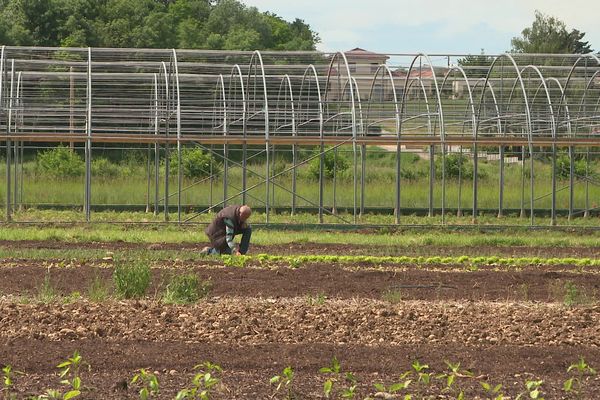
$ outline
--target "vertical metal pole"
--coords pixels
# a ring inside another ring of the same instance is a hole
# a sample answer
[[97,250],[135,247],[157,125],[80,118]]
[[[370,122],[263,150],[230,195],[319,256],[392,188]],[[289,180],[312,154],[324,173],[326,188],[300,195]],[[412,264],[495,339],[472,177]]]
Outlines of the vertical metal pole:
[[151,144],[147,144],[147,181],[146,202],[146,208],[145,212],[148,213],[150,212],[150,203],[151,181],[151,175],[152,163],[151,165],[152,149]]
[[[244,140],[242,147],[242,203],[245,204],[247,203],[247,167],[248,169],[247,162],[247,145]],[[244,138],[246,138],[246,128],[244,122]]]
[[446,224],[445,223],[445,214],[446,180],[446,150],[445,145],[443,142],[441,146],[442,154],[442,191],[441,195],[442,199],[441,206],[442,225]]
[[400,218],[401,210],[400,211],[401,198],[401,145],[398,141],[396,149],[396,172],[395,205],[395,223],[398,224],[400,223]]
[[270,195],[269,197],[270,187],[270,146],[267,138],[265,145],[266,153],[266,165],[265,169],[266,177],[266,187],[265,210],[265,221],[268,225],[269,221],[269,203]]
[[154,196],[154,215],[158,217],[159,209],[159,180],[160,168],[159,164],[160,154],[160,148],[158,140],[159,128],[159,101],[158,78],[157,74],[154,74],[154,132],[156,139],[154,146],[154,187],[155,191]]
[[472,209],[473,207],[472,214],[472,223],[476,223],[478,214],[478,146],[477,142],[474,142],[473,149],[473,198]]
[[323,218],[324,196],[324,157],[325,159],[324,151],[325,151],[324,147],[323,138],[321,138],[320,150],[319,167],[319,211],[318,209],[319,217],[319,223],[323,223]]
[[534,183],[535,181],[534,176],[535,178],[534,171],[534,159],[533,148],[534,147],[530,146],[530,200],[530,225],[533,226],[534,224],[535,213],[534,212],[534,200],[535,202],[534,193]]
[[462,167],[463,147],[461,144],[459,147],[458,172],[458,198],[457,217],[462,217]]
[[499,159],[500,163],[499,168],[499,201],[498,218],[503,217],[503,208],[504,186],[504,146],[500,144],[499,149]]
[[[13,148],[14,154],[13,158],[14,162],[14,175],[13,196],[13,210],[17,210],[18,204],[19,179],[18,173],[19,165],[19,142],[17,139],[14,143]],[[16,125],[12,131],[16,134]]]
[[366,145],[362,144],[361,147],[361,187],[360,192],[361,190],[360,197],[360,216],[364,215],[365,201],[365,187],[366,165],[366,152],[367,150]]
[[[12,218],[11,193],[11,166],[12,162],[11,157],[11,142],[10,138],[7,138],[6,145],[6,182],[6,220],[11,222]],[[8,111],[7,136],[11,136],[12,114],[13,91],[14,87],[14,58],[11,62],[10,84],[9,103]]]
[[[229,150],[228,145],[226,142],[223,146],[224,157],[223,172],[223,208],[227,207],[228,191],[228,179],[229,165],[228,161],[229,155]],[[243,201],[245,204],[244,194],[243,196]],[[245,194],[245,190],[243,187],[243,191]]]
[[357,224],[357,207],[358,185],[358,154],[356,141],[354,139],[353,144],[353,220],[354,224]]
[[435,156],[435,149],[433,144],[429,146],[430,169],[429,180],[428,209],[428,216],[432,218],[434,214],[433,205],[434,190],[435,170],[434,158]]
[[[75,84],[74,69],[71,65],[70,70],[69,78],[70,83],[69,96],[69,106],[70,110],[69,117],[69,131],[72,136],[74,133],[74,116],[75,88]],[[74,142],[70,142],[70,149],[74,151]]]
[[570,161],[569,178],[569,212],[568,216],[569,222],[573,218],[574,210],[574,162],[575,164],[574,155],[574,147],[569,145],[569,157]]
[[178,184],[177,188],[178,214],[178,222],[181,223],[182,203],[182,189],[183,185],[182,162],[181,133],[181,115],[180,98],[179,83],[178,62],[176,50],[173,49],[172,61],[173,65],[174,78],[171,83],[174,87],[173,93],[175,94],[176,120],[177,138],[178,166]]
[[552,226],[556,225],[556,162],[557,150],[555,142],[552,146],[552,163],[551,181],[552,179],[551,188],[551,222],[550,222]]
[[85,144],[85,161],[86,165],[85,180],[85,217],[87,222],[90,222],[91,212],[91,155],[91,146],[92,124],[92,63],[91,48],[88,46],[88,59],[87,105],[87,136]]
[[521,162],[522,166],[522,174],[521,187],[520,212],[520,218],[524,218],[526,214],[525,213],[524,199],[525,187],[525,146],[522,146],[521,156],[522,158]]
[[169,189],[170,167],[170,146],[169,142],[170,130],[171,106],[169,84],[169,74],[163,61],[163,69],[165,76],[165,112],[166,110],[165,119],[165,170],[164,193],[164,217],[165,221],[169,221]]
[[590,154],[590,149],[591,148],[587,147],[586,156],[586,161],[585,182],[585,205],[584,218],[588,218],[589,216],[590,205],[589,204],[589,176]]
[[[20,195],[22,197],[23,153],[24,141],[15,141],[15,172],[14,195],[14,209],[21,209]],[[15,108],[14,127],[14,132],[19,133],[19,119],[20,117],[18,112],[20,108],[20,97],[22,73],[20,71],[17,76],[17,80],[14,104]]]
[[292,200],[291,215],[295,215],[296,211],[296,202],[297,180],[297,145],[293,143],[292,148],[292,162],[293,166],[292,173]]
[[337,214],[337,201],[336,203],[337,197],[337,159],[338,151],[337,146],[334,150],[334,155],[333,176],[333,205],[332,212],[334,215]]
[[210,155],[211,153],[210,162],[210,169],[209,174],[210,172],[209,187],[209,203],[208,205],[210,209],[212,209],[213,203],[213,192],[214,174],[213,161],[213,157],[212,155],[214,154],[213,150],[213,146],[211,143],[210,150]]

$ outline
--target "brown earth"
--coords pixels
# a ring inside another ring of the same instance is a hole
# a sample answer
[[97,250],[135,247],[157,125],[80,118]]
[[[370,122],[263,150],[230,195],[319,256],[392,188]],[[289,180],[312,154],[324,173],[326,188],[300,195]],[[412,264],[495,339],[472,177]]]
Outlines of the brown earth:
[[[404,247],[353,245],[329,243],[291,243],[266,246],[251,245],[251,254],[267,253],[274,255],[308,255],[313,254],[336,255],[415,256],[453,256],[472,255],[476,256],[537,257],[579,257],[600,258],[600,247],[512,246],[439,246],[431,245]],[[199,251],[209,243],[135,243],[118,241],[112,242],[75,242],[51,241],[36,241],[32,240],[14,241],[0,240],[0,247],[30,249],[94,249],[117,250],[145,249],[154,250],[178,250]]]
[[[85,296],[94,277],[109,281],[113,272],[111,262],[70,262],[67,267],[58,267],[56,262],[29,260],[0,260],[0,365],[9,364],[26,374],[15,376],[17,398],[26,398],[51,387],[60,387],[56,366],[78,349],[90,366],[81,372],[85,399],[137,399],[139,387],[128,382],[140,367],[157,374],[162,389],[158,398],[172,399],[177,391],[190,384],[195,365],[208,360],[223,366],[223,384],[217,387],[216,399],[285,399],[283,391],[272,397],[274,386],[268,384],[271,377],[290,364],[296,373],[293,386],[296,399],[324,399],[322,388],[326,376],[318,371],[335,356],[341,361],[343,371],[352,371],[359,380],[357,398],[374,395],[373,382],[393,383],[417,359],[437,374],[447,371],[445,361],[457,362],[475,373],[476,378],[459,377],[458,382],[469,394],[468,398],[487,398],[478,382],[503,383],[503,392],[512,398],[523,391],[525,380],[544,379],[545,399],[570,398],[561,390],[568,366],[582,356],[591,366],[600,367],[600,306],[596,305],[600,274],[567,266],[529,266],[519,271],[487,268],[469,272],[458,266],[381,265],[307,264],[295,269],[284,265],[239,268],[225,267],[217,261],[155,262],[152,285],[145,300],[90,302],[84,299],[62,298],[49,304],[36,301],[49,266],[50,283],[66,296],[77,290]],[[166,305],[157,300],[169,275],[191,270],[213,284],[209,297],[194,305]],[[269,247],[270,254],[372,254],[372,249],[352,246],[303,244]],[[27,248],[123,248],[180,249],[179,245],[162,244],[140,245],[116,243],[11,242],[0,245]],[[519,249],[494,247],[463,250],[430,247],[385,254],[444,255],[520,255]],[[527,255],[596,257],[599,249],[529,249]],[[443,380],[435,379],[431,387],[417,384],[413,375],[410,392],[440,398],[456,398],[456,393],[440,394]],[[580,399],[595,399],[600,391],[600,380],[594,376],[585,378]],[[562,304],[567,298],[576,303],[572,308]],[[575,293],[564,287],[570,281]]]

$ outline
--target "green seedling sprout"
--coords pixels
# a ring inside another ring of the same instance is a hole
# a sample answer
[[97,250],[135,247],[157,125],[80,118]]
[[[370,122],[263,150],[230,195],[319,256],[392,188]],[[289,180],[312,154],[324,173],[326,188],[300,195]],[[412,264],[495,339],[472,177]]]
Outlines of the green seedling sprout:
[[460,363],[454,364],[448,361],[445,362],[449,370],[449,372],[438,375],[437,378],[445,380],[445,385],[444,391],[457,393],[457,400],[462,400],[465,398],[464,391],[460,387],[458,379],[463,378],[473,378],[473,373],[467,370],[460,370]]
[[12,366],[7,365],[2,368],[3,380],[3,387],[2,391],[5,393],[4,400],[12,400],[17,398],[16,394],[12,392],[14,384],[14,375],[17,374],[22,375],[23,373],[19,371],[13,371]]
[[61,383],[65,385],[69,386],[70,390],[63,395],[63,400],[67,400],[75,397],[81,395],[81,379],[79,375],[79,371],[83,361],[82,357],[77,350],[75,351],[72,357],[61,363],[57,366],[61,371],[60,373]]
[[218,365],[207,361],[207,362],[195,366],[194,369],[199,371],[192,380],[192,387],[181,390],[177,394],[174,400],[192,399],[205,400],[209,400],[214,389],[222,380],[217,376],[222,372],[222,368]]
[[572,393],[577,399],[583,399],[582,394],[583,384],[585,380],[586,376],[591,376],[596,375],[596,370],[589,366],[585,361],[583,357],[579,357],[581,358],[577,362],[570,365],[567,370],[567,373],[575,375],[565,381],[563,385],[563,390],[568,393]]
[[528,380],[525,384],[526,391],[518,394],[515,400],[519,400],[528,398],[531,399],[544,400],[542,389],[543,380]]
[[290,400],[294,398],[293,393],[293,387],[292,389],[293,383],[294,373],[290,366],[284,368],[281,374],[273,376],[270,380],[271,385],[277,384],[273,398],[276,392],[277,394],[282,388],[286,388],[286,399]]
[[492,397],[493,400],[502,400],[506,399],[506,398],[501,391],[502,387],[502,384],[493,385],[489,383],[483,381],[479,381],[480,384],[488,396],[490,395],[496,397]]
[[343,398],[354,398],[357,384],[357,380],[351,372],[342,373],[340,364],[336,357],[334,356],[329,367],[320,368],[319,372],[331,375],[325,382],[323,388],[324,394],[326,398],[330,398],[334,390],[333,390],[336,383],[346,382],[350,385],[347,387],[342,387],[340,395]]
[[139,373],[135,374],[131,381],[132,385],[133,384],[139,381],[142,386],[139,392],[139,396],[140,400],[146,400],[151,397],[159,394],[159,383],[157,377],[153,374],[149,372],[142,368],[139,371]]

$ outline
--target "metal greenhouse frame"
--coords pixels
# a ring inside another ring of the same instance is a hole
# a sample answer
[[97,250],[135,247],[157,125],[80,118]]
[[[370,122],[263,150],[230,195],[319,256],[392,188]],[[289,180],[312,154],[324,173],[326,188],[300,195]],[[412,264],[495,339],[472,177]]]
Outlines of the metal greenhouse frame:
[[[326,214],[343,223],[359,223],[360,216],[374,207],[367,202],[367,155],[378,147],[395,156],[393,199],[388,208],[399,225],[406,210],[401,195],[407,183],[400,164],[406,153],[415,152],[429,161],[428,186],[421,189],[427,200],[426,213],[445,219],[450,211],[459,215],[468,209],[474,222],[480,214],[480,161],[483,153],[498,163],[496,214],[501,217],[506,214],[505,192],[520,191],[520,215],[535,225],[536,208],[536,182],[549,179],[551,191],[540,196],[550,196],[550,223],[555,225],[558,212],[557,193],[568,189],[568,217],[588,216],[598,208],[597,199],[590,199],[591,190],[600,185],[593,170],[600,146],[600,60],[597,55],[505,54],[474,57],[456,54],[378,54],[359,49],[334,53],[308,52],[233,52],[165,49],[46,48],[1,46],[0,61],[0,144],[6,157],[5,218],[10,221],[15,207],[23,205],[23,151],[38,144],[79,143],[84,152],[83,211],[87,222],[91,219],[93,182],[92,151],[99,146],[147,146],[147,211],[163,212],[168,221],[170,208],[177,207],[177,222],[187,222],[199,215],[237,200],[264,209],[267,224],[273,207],[289,209],[292,214],[301,209],[313,209],[320,224]],[[210,201],[196,213],[188,214],[182,196],[187,190],[182,173],[182,150],[193,146],[201,148],[222,162],[222,173],[210,175]],[[450,207],[446,158],[459,153],[459,163],[466,159],[473,169],[470,207],[464,207],[460,168],[457,206]],[[336,191],[342,186],[335,165],[331,179],[325,177],[325,160],[331,153],[336,161],[340,150],[350,155],[351,204],[344,205],[351,219],[340,214]],[[318,199],[307,198],[300,189],[297,170],[318,159]],[[522,170],[521,187],[507,187],[505,173],[508,148],[512,151]],[[566,188],[557,187],[557,153],[565,150],[569,158],[569,179]],[[534,158],[549,157],[551,176],[535,175]],[[291,161],[281,169],[276,162],[276,151],[288,153]],[[583,185],[585,204],[576,206],[574,198],[578,182]],[[171,156],[177,157],[177,184],[170,183]],[[576,176],[575,159],[585,160],[585,175]],[[264,158],[264,171],[249,167],[257,156]],[[239,170],[242,182],[237,187],[230,178],[233,170]],[[213,182],[218,179],[223,192],[213,200]],[[285,193],[288,200],[275,202],[275,190]],[[290,185],[281,182],[283,175],[291,177]]]

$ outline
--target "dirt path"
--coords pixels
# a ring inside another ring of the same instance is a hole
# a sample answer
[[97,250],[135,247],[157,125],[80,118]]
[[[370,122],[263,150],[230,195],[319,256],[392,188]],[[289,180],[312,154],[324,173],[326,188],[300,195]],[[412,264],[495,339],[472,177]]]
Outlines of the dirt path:
[[[496,246],[434,246],[430,245],[405,247],[350,245],[344,244],[294,243],[265,246],[252,245],[251,254],[267,253],[277,255],[298,255],[315,254],[397,256],[403,255],[412,256],[427,255],[444,256],[460,256],[464,255],[481,256],[503,256],[524,257],[528,256],[545,257],[581,257],[600,258],[600,248],[590,247],[584,247]],[[150,243],[106,242],[73,242],[51,241],[0,241],[0,247],[28,249],[90,249],[123,250],[145,249],[154,250],[178,250],[199,251],[209,243]]]

